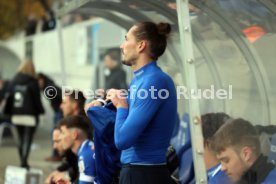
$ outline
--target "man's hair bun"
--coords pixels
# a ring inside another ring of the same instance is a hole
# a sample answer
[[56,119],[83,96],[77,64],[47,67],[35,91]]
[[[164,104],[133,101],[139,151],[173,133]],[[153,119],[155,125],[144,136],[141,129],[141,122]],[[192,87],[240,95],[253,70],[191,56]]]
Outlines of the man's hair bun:
[[163,35],[167,37],[168,37],[168,36],[171,31],[171,25],[168,23],[164,23],[160,22],[162,23],[157,24],[158,33],[161,35]]

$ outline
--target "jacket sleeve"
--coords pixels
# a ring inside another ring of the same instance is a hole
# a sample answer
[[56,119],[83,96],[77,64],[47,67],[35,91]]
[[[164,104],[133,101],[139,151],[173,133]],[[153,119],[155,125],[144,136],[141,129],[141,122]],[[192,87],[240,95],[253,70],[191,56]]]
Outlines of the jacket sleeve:
[[[135,105],[130,110],[125,108],[118,108],[117,111],[115,127],[115,141],[116,147],[120,150],[128,149],[130,147],[134,144],[155,115],[163,101],[163,100],[159,98],[153,99],[149,94],[146,98],[142,99],[136,99]],[[157,90],[162,89],[167,89],[162,84],[151,81],[146,86],[142,86],[141,90],[142,89],[150,89],[151,86],[156,86]]]
[[38,81],[36,80],[32,82],[31,85],[32,85],[31,88],[34,101],[34,105],[36,110],[37,115],[42,114],[45,112],[43,107],[41,99],[40,90],[38,85]]

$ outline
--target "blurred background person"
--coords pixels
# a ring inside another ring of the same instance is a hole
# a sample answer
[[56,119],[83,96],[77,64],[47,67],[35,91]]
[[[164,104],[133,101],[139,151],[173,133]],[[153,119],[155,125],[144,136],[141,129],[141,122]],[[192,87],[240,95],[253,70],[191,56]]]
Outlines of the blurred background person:
[[0,102],[4,99],[5,95],[8,91],[9,83],[9,81],[7,80],[0,79]]
[[[56,85],[52,79],[48,76],[42,73],[38,73],[38,80],[39,86],[41,91],[44,92],[45,97],[50,101],[51,108],[52,108],[54,112],[53,123],[52,127],[54,128],[57,124],[59,120],[61,120],[63,116],[61,111],[60,106],[62,102],[62,91],[60,87]],[[57,152],[56,150],[53,150],[51,156],[46,158],[46,161],[60,161],[61,159],[61,158]],[[49,93],[46,92],[49,90]]]
[[64,117],[75,115],[81,115],[86,116],[84,109],[84,106],[86,99],[81,91],[77,90],[73,90],[71,91],[67,90],[63,95],[62,102],[60,106],[62,112]]
[[[88,119],[84,110],[85,107],[84,107],[86,99],[84,95],[80,90],[74,89],[70,91],[69,90],[64,92],[62,102],[60,106],[62,112],[64,117],[73,116],[79,115],[84,117]],[[90,131],[88,132],[89,136],[88,136],[90,140],[93,140],[93,131]]]
[[30,149],[33,139],[34,134],[39,123],[39,115],[44,113],[44,109],[42,105],[39,87],[36,74],[34,65],[33,65],[32,61],[28,60],[23,62],[19,68],[17,73],[11,82],[11,94],[8,100],[7,105],[8,105],[7,110],[10,115],[11,115],[12,123],[15,124],[19,135],[19,141],[20,141],[18,146],[21,165],[21,167],[29,168],[28,159]]
[[107,51],[104,55],[103,59],[105,70],[104,69],[105,79],[105,90],[112,89],[110,88],[121,89],[126,89],[128,88],[126,80],[126,73],[122,67],[121,62],[121,50],[118,48],[108,49]]
[[6,113],[5,110],[7,100],[9,96],[10,90],[10,82],[8,80],[4,80],[0,79],[0,125],[3,122],[10,122],[10,118],[9,116],[4,113]]

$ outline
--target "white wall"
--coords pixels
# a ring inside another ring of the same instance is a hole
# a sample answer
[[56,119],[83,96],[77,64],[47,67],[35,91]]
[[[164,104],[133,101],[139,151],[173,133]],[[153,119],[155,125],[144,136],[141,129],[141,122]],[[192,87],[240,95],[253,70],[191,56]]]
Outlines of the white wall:
[[[62,34],[64,54],[64,63],[65,67],[63,68],[61,64],[61,53],[58,34],[58,29],[51,31],[37,34],[34,36],[27,38],[24,37],[23,33],[3,43],[2,45],[7,48],[22,61],[25,59],[25,42],[28,40],[33,40],[33,59],[37,72],[42,72],[50,76],[58,85],[62,85],[62,71],[65,71],[66,85],[82,90],[86,89],[90,89],[94,82],[95,64],[92,64],[91,59],[94,58],[94,63],[99,62],[99,54],[98,50],[106,48],[119,46],[123,38],[122,29],[114,24],[102,19],[96,19],[72,25],[62,29]],[[53,113],[48,101],[43,97],[43,103],[46,111],[45,115],[41,116],[41,122],[40,126],[45,130],[50,130],[52,126],[52,119]],[[99,29],[96,33],[94,38],[87,37],[87,28],[89,32],[92,25],[98,25]],[[95,42],[92,48],[87,47],[87,43],[90,41]],[[91,58],[87,58],[89,52],[95,55],[90,56]],[[13,67],[14,73],[16,72],[16,68]],[[6,58],[0,57],[0,61]]]
[[[62,35],[65,67],[62,67],[61,62],[61,52],[59,42],[58,31],[57,30],[37,34],[29,39],[33,40],[33,59],[37,71],[46,73],[54,79],[58,85],[62,85],[62,70],[66,71],[65,72],[66,85],[74,86],[74,88],[85,89],[92,87],[93,82],[95,66],[92,62],[92,58],[88,58],[88,52],[94,53],[94,63],[98,62],[99,54],[98,50],[113,47],[119,47],[119,46],[123,39],[122,29],[116,25],[108,21],[101,19],[94,19],[92,20],[75,24],[62,29]],[[26,39],[21,35],[8,41],[3,44],[10,49],[23,61],[25,57],[25,43]],[[98,27],[94,38],[87,37],[87,32],[91,30],[91,25],[97,25]],[[87,47],[89,41],[97,43],[92,44],[93,48]]]

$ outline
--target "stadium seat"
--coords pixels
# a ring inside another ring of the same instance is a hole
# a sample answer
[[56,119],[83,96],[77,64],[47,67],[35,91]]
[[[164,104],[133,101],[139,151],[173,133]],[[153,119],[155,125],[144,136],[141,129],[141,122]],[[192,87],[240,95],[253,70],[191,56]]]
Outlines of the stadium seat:
[[171,144],[174,148],[178,157],[179,163],[179,180],[181,184],[190,184],[195,183],[194,176],[194,171],[193,160],[191,143],[191,139],[189,123],[189,116],[186,112],[181,119],[180,123],[176,126],[178,126],[178,131],[172,139]]
[[189,115],[186,113],[185,113],[180,121],[181,122],[177,125],[178,127],[178,131],[176,135],[171,139],[171,144],[174,148],[176,151],[176,152],[180,159],[182,154],[186,149],[187,149],[191,147],[191,138],[190,134],[189,119]]
[[179,175],[179,179],[181,183],[182,184],[191,184],[195,183],[194,171],[193,158],[192,153],[192,149],[191,147],[186,150],[185,151],[182,155],[181,160],[180,158]]
[[275,133],[272,137],[271,141],[270,150],[268,157],[268,161],[273,163],[276,164],[276,135]]

